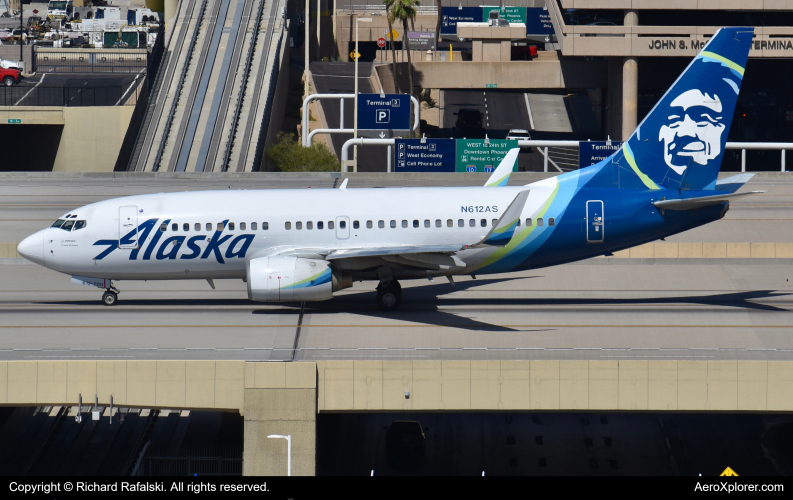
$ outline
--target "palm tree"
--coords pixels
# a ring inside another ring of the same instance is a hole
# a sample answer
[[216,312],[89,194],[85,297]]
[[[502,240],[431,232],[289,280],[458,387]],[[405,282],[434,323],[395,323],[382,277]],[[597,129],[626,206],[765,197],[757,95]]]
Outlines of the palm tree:
[[382,0],[382,3],[385,4],[389,31],[388,38],[391,42],[390,44],[392,55],[392,74],[394,81],[394,92],[399,93],[396,69],[396,53],[394,44],[394,40],[392,36],[393,32],[393,28],[392,24],[394,19],[392,8],[395,0]]
[[407,37],[408,27],[408,20],[414,21],[417,13],[417,7],[421,5],[419,0],[393,0],[392,11],[394,19],[401,19],[404,32],[403,41],[407,44],[406,46],[408,57],[409,93],[413,96],[413,76],[412,59],[408,35]]

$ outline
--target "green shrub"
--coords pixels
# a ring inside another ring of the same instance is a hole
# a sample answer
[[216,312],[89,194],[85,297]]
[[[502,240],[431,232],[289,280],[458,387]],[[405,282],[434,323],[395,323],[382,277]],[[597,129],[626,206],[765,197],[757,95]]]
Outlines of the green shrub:
[[321,172],[340,171],[340,162],[332,152],[323,144],[314,143],[310,148],[303,147],[294,135],[289,133],[279,132],[276,143],[267,152],[268,159],[274,167],[283,172]]

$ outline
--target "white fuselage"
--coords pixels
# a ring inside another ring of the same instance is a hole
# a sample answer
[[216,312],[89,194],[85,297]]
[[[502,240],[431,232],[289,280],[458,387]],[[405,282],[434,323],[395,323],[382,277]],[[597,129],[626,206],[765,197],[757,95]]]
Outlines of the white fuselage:
[[[319,253],[348,248],[373,248],[400,245],[471,245],[482,239],[520,191],[531,189],[522,217],[531,217],[548,198],[556,183],[551,179],[528,186],[490,188],[480,187],[400,188],[203,191],[132,196],[99,202],[73,210],[61,219],[86,221],[85,228],[67,231],[56,227],[45,229],[26,239],[19,247],[26,257],[53,270],[72,275],[119,280],[245,278],[247,259],[298,250]],[[469,249],[457,254],[464,262],[480,260],[492,249]],[[140,227],[135,242],[134,227]],[[130,220],[130,213],[137,215],[137,220]]]

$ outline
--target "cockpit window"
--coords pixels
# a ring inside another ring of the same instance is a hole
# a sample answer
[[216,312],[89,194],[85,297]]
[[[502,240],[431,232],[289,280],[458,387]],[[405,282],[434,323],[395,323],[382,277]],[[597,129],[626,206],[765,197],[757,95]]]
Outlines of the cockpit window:
[[79,220],[75,223],[73,231],[76,231],[84,228],[87,227],[87,221],[83,220]]
[[74,220],[67,220],[59,227],[62,229],[67,231],[71,231],[76,221]]
[[54,224],[50,227],[56,228],[61,227],[61,226],[65,221],[65,219],[58,219],[58,220],[54,222]]

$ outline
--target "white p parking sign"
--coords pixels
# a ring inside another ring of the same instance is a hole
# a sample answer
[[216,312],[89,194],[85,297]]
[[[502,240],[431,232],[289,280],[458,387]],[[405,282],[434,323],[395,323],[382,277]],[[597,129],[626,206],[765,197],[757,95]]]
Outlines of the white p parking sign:
[[376,112],[376,123],[381,124],[385,124],[390,123],[390,110],[384,109],[377,109]]

